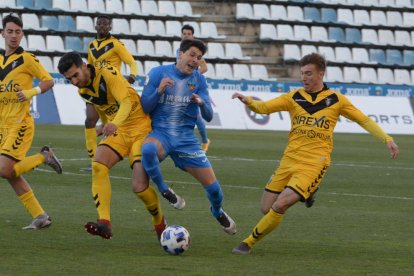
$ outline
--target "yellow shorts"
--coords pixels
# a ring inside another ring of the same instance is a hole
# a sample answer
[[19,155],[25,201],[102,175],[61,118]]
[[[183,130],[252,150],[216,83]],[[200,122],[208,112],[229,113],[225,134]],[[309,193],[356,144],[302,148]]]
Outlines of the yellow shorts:
[[315,164],[303,163],[289,157],[284,156],[281,161],[279,166],[271,177],[265,188],[266,191],[277,193],[281,193],[287,186],[300,195],[302,201],[305,200],[317,189],[325,175],[326,171],[329,166],[328,164]]
[[105,145],[109,147],[117,153],[121,159],[128,155],[129,160],[129,164],[132,165],[136,162],[141,160],[142,155],[141,148],[144,140],[147,135],[151,132],[151,128],[141,129],[133,129],[129,128],[128,130],[120,128],[114,134],[100,141],[98,146]]
[[24,159],[32,144],[33,139],[34,135],[34,120],[32,116],[27,116],[21,123],[5,128],[0,128],[0,154],[10,157],[16,161],[20,161]]

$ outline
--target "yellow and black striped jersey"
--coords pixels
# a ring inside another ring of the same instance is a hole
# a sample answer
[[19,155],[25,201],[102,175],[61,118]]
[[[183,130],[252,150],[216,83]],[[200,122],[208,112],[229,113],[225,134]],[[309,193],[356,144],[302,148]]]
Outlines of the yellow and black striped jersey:
[[314,93],[308,93],[302,88],[298,90],[293,90],[276,98],[264,102],[260,101],[253,101],[249,102],[248,106],[253,112],[264,114],[268,114],[280,111],[289,111],[291,122],[291,129],[289,135],[288,144],[284,153],[286,155],[306,163],[330,163],[330,155],[333,149],[333,132],[340,115],[341,115],[359,124],[376,137],[385,142],[393,139],[386,134],[372,120],[353,105],[346,96],[332,90],[325,86],[320,92]]
[[88,50],[88,63],[93,64],[96,68],[102,65],[108,63],[116,67],[120,72],[121,68],[121,63],[123,62],[129,65],[130,69],[130,74],[136,76],[138,71],[137,64],[131,54],[121,41],[116,38],[112,36],[110,36],[103,39],[95,39],[89,43]]
[[120,73],[116,68],[110,65],[106,65],[97,67],[87,64],[91,74],[90,84],[86,87],[77,89],[80,96],[90,103],[94,105],[99,114],[100,117],[103,122],[113,121],[120,107],[120,103],[127,97],[129,97],[131,104],[131,110],[127,118],[123,121],[121,126],[124,127],[132,126],[136,128],[138,123],[144,128],[150,127],[150,120],[148,115],[143,112],[140,101],[140,97],[135,90]]
[[20,102],[16,95],[17,89],[19,86],[22,90],[31,89],[33,85],[33,79],[36,78],[41,81],[52,80],[51,76],[45,69],[34,54],[27,52],[21,47],[20,47],[12,54],[6,57],[4,49],[0,51],[0,124],[2,127],[12,125],[21,122],[26,116],[30,116],[30,101]]

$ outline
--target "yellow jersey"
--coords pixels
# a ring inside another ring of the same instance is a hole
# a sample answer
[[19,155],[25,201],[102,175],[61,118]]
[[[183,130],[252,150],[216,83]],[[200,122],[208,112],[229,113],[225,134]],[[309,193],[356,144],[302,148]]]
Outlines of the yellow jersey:
[[294,158],[296,160],[307,163],[323,163],[330,164],[330,156],[333,149],[333,132],[340,115],[341,115],[359,124],[373,135],[378,138],[384,143],[393,139],[381,130],[378,125],[358,109],[349,101],[347,97],[324,86],[320,92],[314,93],[308,93],[302,88],[298,90],[293,90],[276,98],[263,102],[250,99],[248,106],[251,110],[257,113],[268,114],[280,111],[289,111],[291,122],[291,129],[289,134],[288,143],[284,155]]
[[120,72],[121,68],[121,63],[124,62],[130,66],[130,74],[136,76],[138,71],[137,64],[131,54],[124,45],[123,43],[113,36],[110,36],[103,39],[96,39],[90,42],[88,48],[88,63],[93,65],[97,67],[104,65],[108,63],[116,67]]
[[94,105],[101,119],[104,123],[109,121],[112,122],[116,116],[120,108],[120,104],[125,98],[129,97],[131,104],[131,108],[126,115],[125,118],[119,126],[121,128],[135,128],[139,127],[143,129],[151,128],[151,125],[149,116],[143,112],[140,101],[140,97],[133,88],[114,66],[108,65],[97,67],[88,64],[87,66],[91,73],[91,78],[88,86],[77,90],[80,96],[90,103]]
[[0,124],[2,127],[16,124],[22,122],[25,117],[30,116],[30,101],[20,102],[16,95],[17,89],[19,86],[22,90],[31,89],[33,85],[33,79],[36,78],[42,81],[52,80],[53,79],[49,73],[45,69],[34,54],[24,51],[23,47],[18,47],[14,53],[6,57],[4,49],[0,51]]

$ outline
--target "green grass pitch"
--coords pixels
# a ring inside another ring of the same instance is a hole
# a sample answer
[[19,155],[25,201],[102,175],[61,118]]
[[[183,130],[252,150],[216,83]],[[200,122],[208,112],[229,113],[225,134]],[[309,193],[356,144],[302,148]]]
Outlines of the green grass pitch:
[[231,255],[231,249],[248,235],[261,216],[259,204],[264,185],[278,164],[287,140],[287,132],[208,130],[212,143],[208,153],[225,195],[224,208],[236,221],[239,232],[234,236],[227,236],[210,214],[208,202],[201,186],[187,174],[174,167],[169,159],[162,163],[165,178],[175,191],[186,198],[187,204],[184,210],[174,210],[162,199],[163,210],[169,224],[182,225],[189,230],[192,241],[190,249],[181,256],[169,256],[160,248],[147,213],[142,204],[131,191],[130,178],[131,173],[126,160],[119,163],[112,171],[112,216],[114,236],[112,240],[104,240],[87,234],[83,228],[84,222],[97,219],[91,193],[91,175],[78,170],[88,164],[84,141],[83,128],[78,126],[37,126],[34,143],[30,154],[38,152],[43,144],[51,144],[64,165],[64,175],[57,175],[44,165],[25,175],[43,206],[53,218],[53,224],[49,229],[38,231],[20,230],[32,220],[5,180],[0,179],[0,275],[253,275],[414,275],[414,136],[394,136],[401,149],[401,156],[396,160],[390,160],[386,147],[370,135],[336,134],[332,163],[318,193],[315,205],[309,210],[299,203],[289,210],[279,228],[255,246],[250,256]]

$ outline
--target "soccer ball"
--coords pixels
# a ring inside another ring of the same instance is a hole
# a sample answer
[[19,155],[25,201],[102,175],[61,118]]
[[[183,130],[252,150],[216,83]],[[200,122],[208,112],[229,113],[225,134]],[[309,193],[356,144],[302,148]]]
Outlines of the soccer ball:
[[184,251],[188,250],[190,243],[190,236],[188,231],[184,227],[176,225],[173,225],[166,228],[161,235],[160,242],[165,252],[174,255],[181,255]]

